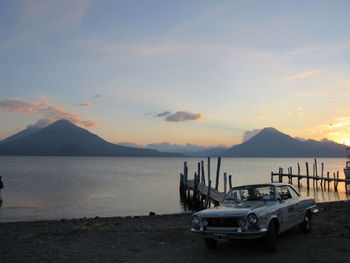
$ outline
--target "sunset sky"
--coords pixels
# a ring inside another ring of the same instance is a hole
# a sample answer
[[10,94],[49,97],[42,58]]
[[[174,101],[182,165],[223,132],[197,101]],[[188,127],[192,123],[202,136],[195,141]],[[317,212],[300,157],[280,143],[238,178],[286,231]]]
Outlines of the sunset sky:
[[240,143],[245,132],[271,126],[294,137],[319,139],[326,138],[350,145],[350,1],[344,0],[275,1],[245,0],[152,1],[114,0],[8,0],[0,1],[0,140],[30,125],[46,125],[57,119],[65,118],[111,142],[133,142],[139,144],[166,142],[181,144],[192,143],[200,145],[231,145]]

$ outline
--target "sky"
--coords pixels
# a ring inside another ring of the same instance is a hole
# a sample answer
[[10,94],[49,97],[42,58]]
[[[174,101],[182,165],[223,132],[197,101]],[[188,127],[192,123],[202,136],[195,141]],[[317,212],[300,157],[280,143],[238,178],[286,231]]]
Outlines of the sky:
[[177,1],[87,0],[2,0],[0,7],[0,140],[31,125],[43,127],[63,117],[111,142],[131,142],[143,145],[151,143],[166,142],[181,144],[191,143],[204,146],[224,144],[228,146],[242,142],[244,136],[264,127],[273,127],[294,137],[320,139],[325,138],[350,145],[350,21],[349,17],[350,1],[332,0],[287,1],[277,0],[182,0]]

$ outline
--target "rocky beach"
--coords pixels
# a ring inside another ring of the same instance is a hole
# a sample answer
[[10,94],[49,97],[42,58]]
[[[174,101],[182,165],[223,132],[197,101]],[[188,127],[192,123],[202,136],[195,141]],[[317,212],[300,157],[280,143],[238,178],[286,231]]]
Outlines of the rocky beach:
[[279,236],[279,247],[277,252],[273,253],[266,252],[260,240],[244,241],[220,242],[216,250],[206,250],[202,238],[190,232],[191,224],[191,213],[168,215],[142,216],[136,217],[90,218],[50,221],[22,222],[0,223],[0,263],[23,262],[133,262],[227,262],[231,261],[242,262],[350,262],[349,248],[350,244],[350,227],[348,222],[350,214],[350,202],[345,200],[340,202],[324,203],[318,205],[320,213],[313,217],[313,229],[311,233],[302,234],[295,228]]

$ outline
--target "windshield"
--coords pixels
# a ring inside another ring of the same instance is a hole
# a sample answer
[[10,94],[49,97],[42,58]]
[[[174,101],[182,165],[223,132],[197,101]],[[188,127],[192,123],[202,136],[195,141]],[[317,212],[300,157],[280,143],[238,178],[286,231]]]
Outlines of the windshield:
[[246,186],[242,187],[232,188],[228,193],[224,201],[234,201],[238,202],[249,201],[271,201],[275,200],[275,194],[274,187],[272,186]]

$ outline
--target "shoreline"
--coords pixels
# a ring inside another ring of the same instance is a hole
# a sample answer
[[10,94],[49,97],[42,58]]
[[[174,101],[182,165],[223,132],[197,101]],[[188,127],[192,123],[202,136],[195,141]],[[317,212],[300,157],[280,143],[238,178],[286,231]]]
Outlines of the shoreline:
[[93,262],[184,262],[190,260],[194,262],[226,262],[234,260],[238,262],[331,262],[350,262],[350,256],[348,252],[350,245],[350,227],[348,222],[350,217],[350,201],[339,201],[318,204],[319,212],[313,219],[313,231],[308,234],[300,234],[296,227],[284,233],[279,238],[279,250],[275,253],[267,253],[259,240],[247,241],[220,242],[217,250],[205,250],[202,236],[190,233],[191,223],[191,213],[174,214],[168,215],[92,218],[69,219],[19,222],[6,222],[0,223],[0,262]]
[[[185,211],[181,213],[160,214],[150,215],[134,215],[118,216],[102,217],[98,216],[90,217],[65,218],[51,219],[40,219],[36,220],[18,221],[1,221],[0,219],[0,225],[6,223],[22,223],[45,222],[66,221],[71,221],[69,220],[76,221],[83,220],[104,219],[112,219],[139,218],[143,217],[162,216],[172,216],[189,215],[193,213],[195,213],[191,211]],[[332,201],[320,202],[316,203],[317,206],[321,206],[331,204],[338,203],[336,204],[349,203],[350,206],[350,199],[346,199],[348,200],[340,200]]]

